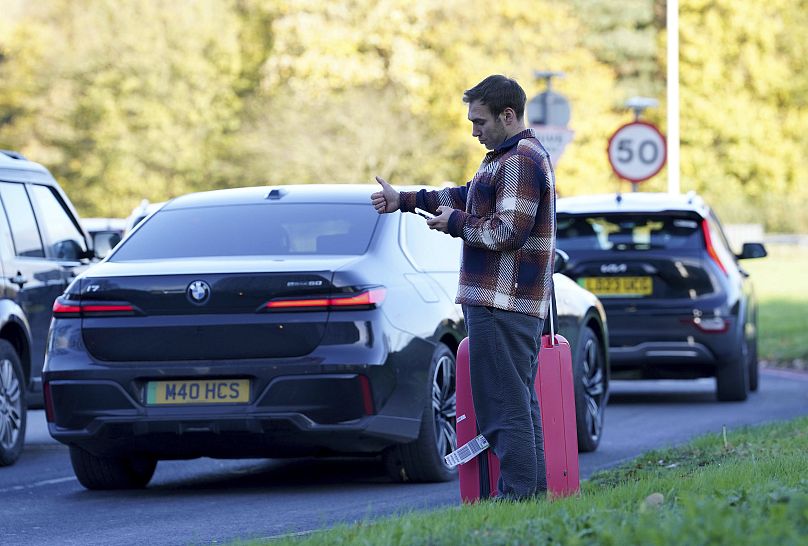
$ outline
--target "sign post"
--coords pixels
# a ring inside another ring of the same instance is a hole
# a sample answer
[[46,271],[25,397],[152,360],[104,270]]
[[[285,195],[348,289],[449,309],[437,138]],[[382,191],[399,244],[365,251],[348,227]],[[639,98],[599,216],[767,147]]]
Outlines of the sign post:
[[529,126],[534,129],[541,143],[549,153],[552,164],[556,166],[567,145],[572,141],[575,132],[567,127],[570,118],[571,110],[568,100],[563,95],[552,91],[552,77],[563,77],[564,73],[549,71],[536,71],[535,76],[546,81],[547,89],[530,100],[526,106],[526,115]]

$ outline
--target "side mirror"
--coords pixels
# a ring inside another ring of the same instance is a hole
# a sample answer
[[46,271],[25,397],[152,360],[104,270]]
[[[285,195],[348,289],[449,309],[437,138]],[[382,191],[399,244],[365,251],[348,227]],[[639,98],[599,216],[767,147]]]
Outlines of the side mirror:
[[736,256],[739,259],[751,259],[762,258],[767,256],[767,252],[763,244],[759,243],[744,243],[742,247],[742,253]]
[[56,242],[53,246],[53,251],[57,260],[78,261],[85,256],[85,251],[75,240],[69,239]]
[[94,257],[101,259],[107,256],[112,249],[120,242],[121,236],[119,232],[115,231],[101,231],[93,233],[92,237],[93,241]]
[[569,260],[569,255],[564,251],[556,248],[555,253],[554,268],[553,273],[562,273],[567,267]]

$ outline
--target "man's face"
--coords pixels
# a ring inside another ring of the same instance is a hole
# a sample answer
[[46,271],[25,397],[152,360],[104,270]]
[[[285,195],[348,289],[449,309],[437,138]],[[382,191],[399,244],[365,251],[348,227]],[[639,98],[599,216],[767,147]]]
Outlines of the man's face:
[[488,150],[492,150],[496,148],[505,141],[507,134],[506,129],[500,115],[495,118],[486,104],[482,104],[479,100],[469,103],[468,119],[473,123],[472,135],[480,141]]

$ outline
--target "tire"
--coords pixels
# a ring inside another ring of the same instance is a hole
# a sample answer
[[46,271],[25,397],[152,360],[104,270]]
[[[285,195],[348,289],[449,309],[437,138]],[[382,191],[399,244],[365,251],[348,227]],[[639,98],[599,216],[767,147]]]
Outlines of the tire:
[[25,379],[19,357],[11,344],[4,340],[0,340],[0,466],[7,466],[15,463],[21,453],[23,448],[27,423],[27,409],[25,389]]
[[605,358],[603,349],[595,332],[589,327],[585,327],[578,341],[573,362],[573,369],[576,412],[576,423],[579,452],[591,452],[596,450],[601,440],[604,422],[605,406],[608,398],[607,373],[605,369]]
[[445,463],[444,456],[456,449],[455,419],[456,415],[456,357],[444,343],[438,343],[431,360],[428,390],[418,438],[414,441],[389,448],[384,455],[386,470],[391,479],[398,482],[440,482],[453,480],[457,473],[456,469],[449,468]]
[[759,385],[759,361],[758,363],[757,336],[749,344],[749,357],[748,361],[749,371],[749,392],[757,392]]
[[82,486],[88,489],[94,490],[138,489],[146,486],[155,472],[157,461],[149,458],[119,457],[101,457],[95,456],[81,448],[74,446],[70,446],[70,458],[75,474]]
[[749,345],[744,337],[741,345],[741,349],[736,357],[728,361],[723,362],[719,362],[716,373],[716,389],[717,399],[722,402],[737,401],[743,401],[747,399],[750,386],[749,353]]

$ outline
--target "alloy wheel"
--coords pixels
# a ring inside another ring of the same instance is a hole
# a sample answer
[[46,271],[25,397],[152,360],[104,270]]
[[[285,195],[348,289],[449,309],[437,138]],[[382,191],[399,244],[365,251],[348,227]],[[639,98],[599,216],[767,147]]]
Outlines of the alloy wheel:
[[21,388],[19,379],[14,372],[14,367],[11,361],[3,358],[0,362],[0,445],[5,449],[11,449],[16,445],[22,424],[22,411]]
[[437,360],[434,369],[431,398],[435,425],[436,445],[441,458],[455,450],[457,442],[455,427],[456,413],[455,370],[454,360],[449,355],[443,355]]
[[582,380],[584,389],[584,395],[586,427],[586,431],[593,440],[599,440],[602,431],[604,412],[605,377],[603,367],[603,362],[599,355],[597,342],[593,339],[588,339],[584,347],[582,368],[583,372]]

